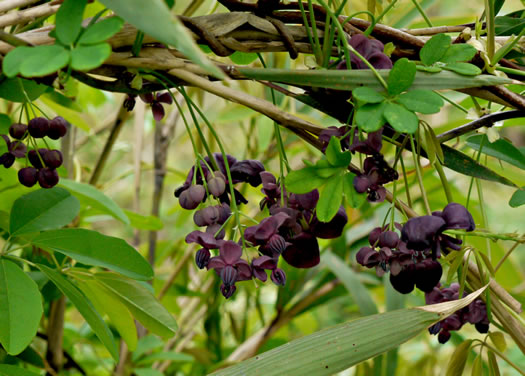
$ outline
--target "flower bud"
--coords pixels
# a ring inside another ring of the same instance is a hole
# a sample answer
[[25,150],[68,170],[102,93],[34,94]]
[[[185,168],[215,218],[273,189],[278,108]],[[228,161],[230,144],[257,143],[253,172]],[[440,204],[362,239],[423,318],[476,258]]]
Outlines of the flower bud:
[[275,268],[277,269],[272,270],[271,277],[272,281],[277,285],[280,286],[284,286],[286,283],[286,276],[285,272],[281,269],[279,268]]
[[205,248],[200,248],[197,252],[195,256],[195,261],[198,268],[201,269],[205,268],[207,266],[210,259],[210,254],[209,250]]
[[9,129],[9,133],[11,137],[17,140],[19,140],[23,139],[26,134],[27,128],[29,127],[25,124],[16,123],[11,125]]
[[222,195],[225,191],[226,186],[225,182],[223,178],[218,176],[216,176],[210,179],[209,179],[207,183],[209,192],[215,197],[218,197]]

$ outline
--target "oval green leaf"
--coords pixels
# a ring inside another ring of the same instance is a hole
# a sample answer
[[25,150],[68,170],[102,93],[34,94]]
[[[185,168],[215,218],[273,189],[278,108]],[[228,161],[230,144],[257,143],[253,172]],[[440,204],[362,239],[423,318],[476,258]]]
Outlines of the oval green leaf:
[[319,221],[324,222],[329,222],[336,214],[340,207],[343,196],[343,175],[337,174],[330,178],[327,182],[324,188],[321,190],[319,200],[316,207],[316,213]]
[[468,340],[463,342],[458,346],[455,349],[451,357],[447,367],[446,376],[462,376],[466,363],[472,341],[473,340]]
[[361,87],[354,89],[352,92],[353,97],[360,101],[367,103],[379,103],[385,100],[385,97],[380,93],[368,87]]
[[43,312],[42,299],[37,284],[17,265],[13,262],[0,257],[0,308],[0,342],[9,355],[16,355],[22,352],[31,342],[36,335]]
[[433,114],[439,112],[444,103],[443,99],[437,94],[432,91],[426,90],[412,90],[400,95],[397,101],[403,105],[409,110],[414,112],[418,112],[424,114]]
[[137,282],[128,278],[111,273],[97,273],[94,278],[113,295],[119,299],[130,311],[137,320],[153,333],[165,338],[173,336],[177,329],[177,323],[173,317],[148,290]]
[[418,128],[419,121],[418,117],[412,112],[408,110],[404,107],[400,105],[393,103],[387,103],[383,114],[388,123],[398,132],[413,134]]
[[20,74],[26,77],[42,77],[53,73],[65,67],[69,63],[70,57],[70,52],[63,47],[58,45],[51,45],[47,46],[40,46],[32,47],[30,52],[24,61],[20,64]]
[[318,176],[316,167],[309,166],[298,170],[291,171],[286,177],[285,180],[285,185],[287,190],[293,193],[301,194],[308,193],[324,184],[326,179]]
[[103,344],[108,350],[114,359],[118,362],[119,357],[117,347],[112,334],[110,330],[90,301],[83,295],[81,291],[59,272],[44,265],[37,264],[36,266],[46,275],[71,302],[77,309]]
[[406,58],[400,58],[394,65],[390,72],[387,80],[388,88],[388,93],[391,95],[397,95],[407,90],[412,84],[416,76],[416,71],[417,71],[415,63],[411,61]]
[[440,60],[444,56],[448,49],[451,44],[451,37],[445,34],[438,34],[430,38],[420,50],[420,58],[422,62],[426,65],[431,65]]
[[33,81],[17,77],[18,78],[6,79],[0,83],[0,97],[9,101],[24,103],[28,101],[32,101],[40,97],[45,92],[52,89],[44,84],[38,84]]
[[443,69],[451,71],[457,73],[461,75],[470,76],[476,76],[481,74],[482,72],[478,67],[472,64],[459,62],[457,63],[449,63],[443,66]]
[[515,191],[511,198],[509,202],[509,206],[515,208],[525,204],[525,187],[522,187],[522,188]]
[[60,179],[59,185],[67,189],[82,202],[86,203],[88,205],[98,209],[112,216],[125,224],[130,224],[130,220],[126,214],[114,201],[92,185],[77,182],[67,179]]
[[347,167],[351,160],[351,153],[348,151],[343,152],[341,149],[341,145],[340,141],[336,136],[332,136],[326,149],[325,153],[327,160],[330,164],[335,167]]
[[383,115],[386,105],[385,101],[380,103],[372,104],[366,104],[358,108],[355,119],[357,124],[363,131],[368,132],[373,132],[378,130],[385,124],[385,119]]
[[69,228],[43,232],[31,241],[34,245],[64,254],[84,264],[102,267],[110,269],[135,279],[142,280],[150,280],[153,276],[153,271],[149,263],[131,246],[122,239],[113,237],[107,236],[95,231],[84,229]]
[[65,189],[55,187],[50,189],[40,189],[29,193],[20,197],[14,202],[10,215],[10,226],[9,230],[11,235],[16,236],[47,230],[60,228],[70,223],[78,214],[80,207],[79,201]]
[[121,29],[124,24],[124,22],[121,18],[117,17],[111,17],[102,20],[98,22],[87,27],[78,40],[78,44],[85,44],[83,45],[95,44],[103,42],[114,35]]
[[466,141],[467,145],[473,149],[479,151],[481,143],[483,145],[481,152],[488,155],[502,160],[508,163],[525,170],[525,155],[515,146],[510,142],[501,138],[491,143],[488,139],[486,135],[475,135],[470,137]]
[[470,61],[476,54],[477,52],[476,48],[469,44],[453,44],[448,47],[446,53],[438,60],[445,63],[450,63]]
[[56,15],[56,24],[55,33],[58,40],[65,45],[70,45],[75,42],[82,28],[82,19],[84,10],[87,4],[87,0],[65,0],[60,7]]
[[87,46],[83,45],[75,47],[71,52],[71,67],[76,70],[85,71],[93,69],[101,65],[111,54],[111,46],[107,43],[102,43],[98,44],[92,45]]

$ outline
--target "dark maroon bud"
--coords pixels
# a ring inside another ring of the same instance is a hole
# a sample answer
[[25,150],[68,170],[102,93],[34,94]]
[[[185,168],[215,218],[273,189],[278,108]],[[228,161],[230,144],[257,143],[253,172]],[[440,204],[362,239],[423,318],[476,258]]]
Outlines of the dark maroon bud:
[[165,92],[161,94],[157,93],[156,100],[159,102],[168,104],[172,104],[173,102],[171,95],[167,92]]
[[450,338],[451,336],[450,332],[445,330],[443,330],[439,333],[438,338],[438,342],[442,344],[446,343]]
[[306,232],[302,232],[288,240],[292,244],[286,248],[282,255],[286,262],[292,266],[298,268],[312,268],[320,263],[319,245],[316,237]]
[[431,326],[428,330],[430,334],[434,335],[438,334],[442,327],[440,322],[437,323]]
[[221,230],[221,225],[219,224],[211,224],[213,225],[209,225],[206,229],[206,232],[211,234],[217,239],[224,239],[225,235],[225,231],[223,227]]
[[195,256],[195,261],[198,268],[201,269],[205,268],[208,264],[210,258],[210,254],[209,250],[205,248],[200,248],[197,252]]
[[232,213],[230,208],[228,204],[224,203],[219,206],[218,205],[219,215],[218,223],[222,225],[223,224],[225,223],[227,219],[231,216]]
[[367,191],[370,185],[370,181],[366,175],[359,175],[361,176],[356,176],[353,181],[354,189],[355,187],[356,192],[361,193],[363,193]]
[[272,281],[277,285],[280,286],[284,286],[286,283],[286,276],[285,272],[282,269],[278,268],[274,268],[276,269],[272,270],[271,277]]
[[165,115],[165,112],[163,107],[162,104],[158,103],[159,102],[155,102],[151,104],[152,112],[153,116],[155,121],[158,121],[162,120]]
[[224,285],[229,286],[234,285],[237,279],[237,275],[238,273],[236,269],[232,266],[230,265],[226,265],[220,272],[220,277],[224,284]]
[[207,183],[209,192],[215,197],[218,197],[222,195],[225,191],[226,185],[224,179],[221,177],[216,176],[210,179],[209,179]]
[[54,140],[58,140],[60,138],[65,136],[67,132],[68,128],[68,124],[66,120],[62,117],[58,116],[49,121],[49,127],[47,135],[50,138]]
[[489,329],[489,324],[485,323],[477,323],[476,322],[475,327],[478,332],[483,334],[488,333]]
[[209,206],[203,209],[202,210],[202,218],[206,226],[207,225],[212,225],[218,222],[220,215],[220,214],[219,210],[217,206]]
[[358,252],[356,255],[356,260],[359,264],[370,268],[371,267],[375,266],[379,263],[380,259],[380,254],[372,248],[368,247],[362,247]]
[[6,168],[8,168],[12,166],[14,164],[15,160],[15,156],[12,154],[8,152],[6,152],[0,156],[0,165],[2,165]]
[[379,247],[384,247],[393,248],[397,247],[398,244],[400,239],[397,233],[393,231],[385,231],[379,236],[379,240],[378,243]]
[[423,291],[428,293],[433,291],[434,287],[438,284],[441,278],[442,274],[442,266],[438,261],[427,259],[416,265],[415,277],[415,281],[416,287]]
[[30,135],[35,138],[41,138],[46,137],[49,129],[49,121],[45,118],[41,117],[37,117],[32,119],[31,119],[28,124],[28,130]]
[[402,236],[401,237],[402,241],[406,242],[409,249],[420,250],[429,249],[436,242],[436,237],[442,230],[446,223],[442,218],[434,216],[422,216],[409,219],[403,227],[401,232]]
[[236,290],[236,286],[234,285],[229,285],[221,284],[220,288],[221,292],[226,299],[230,298],[235,292]]
[[204,220],[203,214],[203,210],[198,210],[194,213],[193,218],[194,222],[197,226],[202,227],[207,225],[207,224]]
[[35,185],[38,180],[38,171],[36,168],[30,167],[26,167],[21,169],[18,171],[18,176],[19,182],[23,185],[27,187],[31,187]]
[[30,163],[36,168],[39,169],[43,167],[42,160],[43,160],[45,155],[48,151],[48,149],[40,148],[42,149],[38,149],[38,154],[36,150],[30,150],[28,154],[28,158]]
[[50,168],[55,169],[62,165],[63,159],[62,153],[58,150],[48,150],[42,157],[44,162],[46,166]]
[[129,112],[130,112],[134,109],[136,102],[136,97],[137,96],[128,94],[128,95],[124,101],[123,103],[123,107]]
[[319,238],[326,239],[331,239],[339,237],[342,233],[344,228],[347,223],[348,219],[344,206],[340,206],[335,216],[328,222],[324,222],[318,221],[316,216],[314,221],[312,221],[311,230],[314,235]]
[[51,188],[57,184],[59,180],[59,176],[56,170],[55,169],[51,169],[46,167],[39,170],[38,175],[38,181],[39,183],[42,188]]
[[25,124],[16,123],[11,125],[9,129],[9,133],[11,137],[17,140],[19,140],[23,139],[26,134],[28,128],[29,127]]
[[181,207],[187,210],[192,210],[198,207],[198,206],[200,202],[196,202],[192,200],[191,196],[188,190],[185,190],[180,194],[179,199],[179,203]]
[[382,232],[382,229],[379,227],[375,227],[370,233],[368,238],[370,245],[374,247],[378,245],[379,238]]
[[403,294],[407,294],[413,291],[415,283],[414,280],[414,273],[413,268],[407,267],[401,271],[398,275],[394,276],[395,275],[390,274],[390,281],[395,290]]
[[188,188],[188,191],[192,200],[199,203],[202,202],[205,197],[206,192],[205,191],[204,187],[201,185],[193,185]]
[[475,228],[475,224],[472,216],[466,208],[460,204],[456,203],[449,203],[444,209],[442,213],[442,218],[445,220],[447,229],[463,229],[467,231],[473,231]]

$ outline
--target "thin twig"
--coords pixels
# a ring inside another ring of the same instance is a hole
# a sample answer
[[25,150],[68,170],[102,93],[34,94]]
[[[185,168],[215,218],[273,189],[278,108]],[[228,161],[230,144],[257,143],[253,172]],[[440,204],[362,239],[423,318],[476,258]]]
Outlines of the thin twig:
[[25,10],[14,12],[8,13],[0,16],[0,27],[3,27],[15,25],[33,21],[34,20],[41,17],[46,17],[56,13],[60,7],[60,4],[56,4],[56,2],[52,2],[50,3],[45,3],[41,5],[34,7],[29,8]]
[[3,0],[0,4],[0,12],[6,12],[12,10],[16,8],[23,7],[30,5],[39,1],[40,0]]

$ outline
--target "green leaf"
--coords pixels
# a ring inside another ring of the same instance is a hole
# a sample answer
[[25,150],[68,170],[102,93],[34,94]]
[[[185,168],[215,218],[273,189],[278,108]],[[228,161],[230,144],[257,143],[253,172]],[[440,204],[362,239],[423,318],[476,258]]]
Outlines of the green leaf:
[[166,4],[161,0],[101,0],[100,2],[113,11],[133,26],[154,38],[160,42],[174,47],[195,63],[211,74],[219,78],[225,78],[224,73],[215,66],[202,52],[193,39],[191,35],[178,18],[173,16]]
[[326,182],[326,179],[341,171],[342,170],[346,169],[347,165],[343,168],[339,167],[335,167],[331,165],[325,156],[317,161],[314,167],[315,167],[317,176],[324,179],[323,181]]
[[437,34],[427,41],[420,51],[420,58],[422,62],[426,65],[431,65],[440,60],[444,56],[448,49],[451,44],[451,37],[445,34]]
[[239,51],[235,51],[234,53],[229,56],[229,57],[234,64],[241,65],[247,65],[253,62],[253,61],[257,60],[258,57],[256,53],[248,53]]
[[324,184],[325,183],[325,179],[318,176],[316,168],[312,166],[308,166],[301,169],[292,171],[287,175],[285,179],[285,183],[286,189],[290,192],[300,194],[308,193]]
[[506,351],[507,347],[506,341],[503,333],[498,331],[494,332],[489,333],[489,337],[492,342],[499,351],[503,353]]
[[330,178],[327,182],[324,188],[321,190],[319,200],[316,207],[316,213],[319,221],[324,222],[329,222],[336,214],[341,204],[343,193],[343,175],[339,174]]
[[138,340],[137,331],[133,317],[128,309],[120,300],[109,293],[108,293],[95,279],[79,279],[78,283],[81,290],[92,303],[97,311],[106,313],[110,320],[126,343],[131,352],[136,349]]
[[0,376],[38,376],[41,374],[32,372],[18,366],[6,364],[0,364]]
[[347,167],[350,163],[351,159],[351,155],[349,151],[342,152],[341,147],[340,141],[336,136],[332,136],[326,149],[325,154],[328,161],[332,166],[337,167]]
[[345,172],[343,179],[343,191],[346,198],[347,203],[354,209],[360,207],[366,199],[365,195],[357,193],[353,184],[354,178],[357,176],[354,174],[349,172]]
[[24,76],[29,77],[33,77],[44,76],[55,72],[68,64],[70,57],[69,53],[64,47],[57,45],[29,47],[25,46],[17,47],[9,52],[4,59],[3,66],[3,71],[9,79],[20,73]]
[[[362,86],[366,86],[378,91],[385,90],[372,71],[366,69],[362,70],[299,70],[264,68],[238,68],[238,71],[249,78],[293,85],[303,88],[307,86],[349,91]],[[450,72],[444,71],[437,73],[429,73],[422,71],[417,71],[415,80],[410,88],[413,90],[418,89],[435,90],[452,89],[452,90],[475,87],[500,85],[513,83],[511,79],[489,75],[481,75],[473,77],[460,75]],[[379,75],[385,79],[389,76],[390,70],[378,70]]]
[[60,7],[56,15],[56,25],[55,32],[58,40],[65,45],[70,45],[74,43],[82,29],[82,19],[84,10],[87,4],[87,0],[65,0]]
[[160,371],[155,369],[149,368],[134,368],[133,371],[137,376],[164,376],[164,374]]
[[474,376],[483,376],[483,364],[482,359],[480,355],[477,355],[475,359],[472,368],[471,375]]
[[481,152],[488,155],[502,160],[508,163],[525,170],[525,155],[516,147],[510,142],[501,138],[494,142],[490,143],[486,135],[475,135],[470,137],[466,141],[467,145],[473,149],[479,151],[481,143],[483,145]]
[[380,93],[368,87],[363,86],[355,89],[352,92],[353,97],[360,101],[367,103],[379,103],[385,100],[385,96]]
[[122,239],[113,237],[107,236],[95,231],[84,229],[68,228],[57,230],[43,232],[31,241],[34,245],[64,254],[84,264],[108,268],[134,279],[143,280],[150,280],[153,276],[153,271],[149,263],[131,246]]
[[386,107],[386,102],[382,102],[377,104],[366,104],[362,106],[357,109],[355,119],[357,124],[363,131],[368,132],[373,132],[378,130],[384,125],[385,121],[383,114]]
[[431,91],[427,90],[412,90],[400,95],[397,101],[405,106],[409,110],[414,112],[418,112],[424,114],[431,114],[439,112],[444,103],[443,99],[437,94]]
[[459,309],[469,304],[485,289],[483,288],[462,299],[455,301],[450,305],[446,303],[415,308],[403,309],[364,317],[332,327],[290,342],[284,345],[263,353],[233,366],[219,370],[211,374],[215,376],[254,375],[274,376],[281,375],[293,376],[314,375],[318,376],[331,375],[392,349],[393,349],[424,331],[433,324],[447,317]]
[[58,45],[51,45],[47,46],[41,46],[31,47],[30,50],[25,59],[20,66],[20,75],[27,77],[42,77],[53,73],[65,67],[69,63],[70,57],[70,52],[63,47]]
[[446,52],[439,60],[440,61],[446,63],[450,63],[470,61],[476,54],[477,52],[476,48],[469,44],[462,43],[460,44],[454,44],[450,45]]
[[470,157],[459,151],[446,145],[442,144],[442,149],[444,157],[444,165],[449,168],[455,171],[465,175],[496,182],[510,186],[517,187],[514,183],[486,167],[480,164]]
[[78,44],[95,44],[106,41],[120,30],[124,24],[124,22],[121,18],[117,17],[109,17],[87,27],[78,40]]
[[373,315],[378,313],[377,307],[368,291],[361,282],[355,272],[339,258],[339,257],[328,251],[323,253],[321,257],[322,261],[343,284],[346,288],[359,308],[359,310],[363,316]]
[[67,189],[82,202],[84,202],[88,205],[98,209],[109,214],[118,220],[125,224],[130,224],[130,220],[126,214],[114,201],[92,185],[77,182],[67,179],[60,179],[59,185]]
[[495,17],[495,31],[497,36],[503,36],[518,35],[525,26],[525,19],[521,18],[516,18],[507,16]]
[[77,309],[103,344],[108,350],[114,359],[118,362],[119,357],[117,347],[112,334],[108,327],[90,301],[83,295],[81,291],[59,272],[44,265],[37,264],[36,266],[46,275],[71,302]]
[[149,365],[157,361],[171,360],[169,361],[173,362],[191,362],[195,361],[194,357],[190,355],[182,353],[170,352],[156,352],[141,359],[134,363],[139,366]]
[[466,363],[472,341],[473,340],[466,340],[456,347],[451,357],[447,367],[446,376],[462,376]]
[[401,93],[407,90],[412,84],[416,76],[416,67],[415,63],[411,61],[406,58],[401,58],[396,62],[391,70],[387,80],[388,86],[388,93],[393,96]]
[[522,188],[515,191],[511,198],[509,202],[509,206],[515,208],[525,204],[525,187],[522,187]]
[[137,282],[125,277],[110,273],[97,273],[94,278],[102,284],[109,292],[120,299],[126,306],[137,320],[153,333],[165,338],[172,337],[178,328],[175,320],[171,314],[158,302],[151,292]]
[[87,46],[83,45],[75,47],[71,52],[71,67],[76,70],[85,71],[93,69],[103,64],[103,63],[111,54],[112,50],[110,44],[103,42],[105,43],[96,44]]
[[13,262],[0,257],[0,308],[0,342],[8,354],[12,355],[16,355],[22,352],[31,342],[36,335],[42,316],[43,311],[42,300],[37,284],[17,265]]
[[47,230],[60,228],[68,224],[77,216],[80,206],[78,200],[74,197],[65,189],[56,187],[49,189],[40,189],[29,193],[20,197],[15,201],[11,210],[10,219],[10,232],[11,236],[17,236]]
[[421,71],[431,73],[438,73],[442,71],[442,69],[441,67],[436,65],[428,66],[420,65],[416,65],[416,69],[419,71]]
[[459,74],[469,76],[476,76],[481,74],[482,72],[478,67],[472,64],[468,63],[449,63],[445,65],[444,64],[443,69],[447,70],[452,71]]
[[27,80],[19,77],[11,79],[6,79],[0,83],[0,98],[2,98],[12,102],[17,102],[24,103],[28,101],[26,100],[32,101],[38,98],[45,92],[51,88],[42,84],[38,84],[31,80]]
[[163,222],[157,217],[151,215],[147,216],[142,215],[138,213],[127,210],[124,210],[124,212],[128,218],[132,227],[138,229],[144,230],[157,231],[161,230],[164,226]]
[[383,114],[388,123],[397,131],[410,134],[416,132],[418,127],[419,121],[418,117],[412,112],[408,110],[404,107],[400,105],[393,103],[387,103]]

